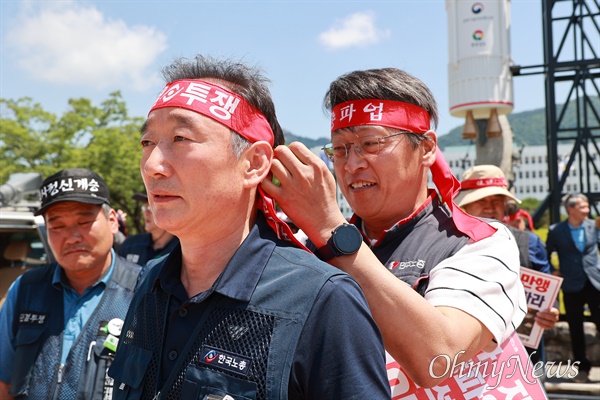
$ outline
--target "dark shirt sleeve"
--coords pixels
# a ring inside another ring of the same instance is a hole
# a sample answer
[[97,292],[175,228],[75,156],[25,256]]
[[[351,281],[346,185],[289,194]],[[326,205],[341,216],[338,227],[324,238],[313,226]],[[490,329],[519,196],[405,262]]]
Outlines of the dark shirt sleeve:
[[529,239],[529,247],[528,249],[530,261],[533,269],[541,272],[551,274],[551,267],[549,263],[545,246],[541,239],[536,235],[530,232]]
[[329,280],[324,286],[307,320],[299,341],[290,376],[289,399],[390,399],[391,395],[385,364],[385,353],[380,332],[371,315],[365,298],[357,283],[348,276],[336,276]]

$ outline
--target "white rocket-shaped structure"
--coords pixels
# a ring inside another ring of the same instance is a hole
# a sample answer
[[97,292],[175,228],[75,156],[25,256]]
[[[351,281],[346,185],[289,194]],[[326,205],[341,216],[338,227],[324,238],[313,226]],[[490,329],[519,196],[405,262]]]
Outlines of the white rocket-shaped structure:
[[453,116],[466,119],[462,138],[476,140],[477,146],[476,164],[492,164],[500,166],[507,173],[512,176],[512,132],[505,116],[513,111],[513,83],[510,68],[512,64],[510,46],[510,0],[471,1],[461,0],[446,0],[448,27],[449,62],[448,67],[450,111]]

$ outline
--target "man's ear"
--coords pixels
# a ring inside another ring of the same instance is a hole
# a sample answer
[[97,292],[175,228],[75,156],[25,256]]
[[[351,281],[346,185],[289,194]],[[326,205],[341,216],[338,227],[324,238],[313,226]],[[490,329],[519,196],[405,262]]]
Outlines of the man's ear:
[[274,153],[272,146],[267,141],[259,141],[254,143],[244,151],[242,156],[244,159],[244,179],[245,187],[251,188],[257,186],[269,175]]
[[431,130],[430,130],[423,134],[427,139],[421,142],[423,149],[423,156],[422,154],[423,165],[427,167],[431,167],[434,163],[436,159],[437,143],[437,137],[435,133]]
[[[111,227],[111,232],[114,234],[112,235],[116,234],[119,230],[118,218],[117,214],[115,210],[111,208],[111,209],[108,216],[108,220]],[[105,210],[101,211],[104,212],[104,211]]]

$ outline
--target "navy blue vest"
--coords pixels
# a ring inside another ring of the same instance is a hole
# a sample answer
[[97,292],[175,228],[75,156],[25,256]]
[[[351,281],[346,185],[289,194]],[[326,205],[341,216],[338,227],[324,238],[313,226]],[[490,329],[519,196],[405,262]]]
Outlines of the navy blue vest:
[[[241,301],[214,292],[203,301],[209,303],[202,317],[189,332],[181,336],[188,342],[178,367],[171,370],[160,394],[160,399],[196,399],[213,398],[216,390],[221,398],[229,394],[236,399],[260,399],[287,398],[293,357],[306,320],[324,284],[332,277],[344,273],[326,264],[317,262],[312,255],[300,249],[289,247],[277,247],[273,241],[266,241],[261,250],[268,260],[249,301]],[[156,279],[161,269],[173,267],[181,253],[175,251],[157,265],[152,266],[133,301],[126,321],[116,357],[109,374],[115,379],[114,399],[153,399],[157,390],[159,369],[163,337],[169,312],[169,297]],[[216,358],[222,357],[228,368],[214,368]],[[258,265],[250,265],[249,268],[263,268]]]
[[17,398],[54,399],[95,399],[110,398],[103,395],[105,381],[110,385],[106,372],[115,355],[103,346],[106,334],[98,329],[114,318],[124,319],[136,285],[141,267],[117,257],[111,277],[97,307],[70,349],[65,365],[61,369],[60,362],[64,324],[63,291],[51,284],[56,268],[60,268],[58,264],[53,264],[29,271],[22,276],[18,292],[13,324],[16,346],[14,369],[11,379],[11,391]]

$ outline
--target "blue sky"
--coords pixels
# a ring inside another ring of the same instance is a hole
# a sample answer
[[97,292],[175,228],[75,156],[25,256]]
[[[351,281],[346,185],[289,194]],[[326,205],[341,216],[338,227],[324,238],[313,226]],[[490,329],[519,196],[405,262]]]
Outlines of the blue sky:
[[[67,99],[85,97],[99,105],[113,91],[120,90],[132,116],[144,116],[164,84],[158,70],[178,57],[192,57],[198,53],[242,60],[249,64],[261,67],[272,82],[270,86],[282,127],[297,135],[311,138],[328,137],[329,120],[322,108],[322,100],[329,83],[339,75],[358,69],[392,67],[403,69],[424,81],[436,96],[440,113],[439,134],[445,134],[464,121],[450,115],[448,96],[448,52],[446,3],[442,0],[352,1],[198,1],[115,0],[107,1],[22,1],[0,0],[0,97],[12,99],[28,96],[47,110],[60,115],[68,109]],[[513,0],[511,4],[511,52],[514,63],[525,66],[543,64],[541,0]],[[543,75],[514,77],[514,113],[544,107]]]

